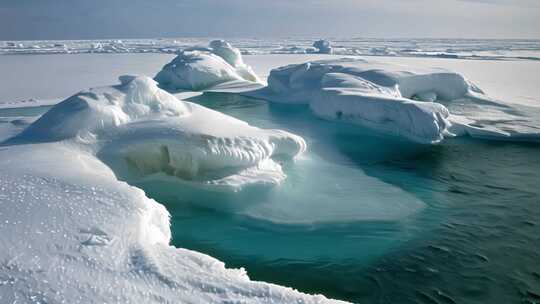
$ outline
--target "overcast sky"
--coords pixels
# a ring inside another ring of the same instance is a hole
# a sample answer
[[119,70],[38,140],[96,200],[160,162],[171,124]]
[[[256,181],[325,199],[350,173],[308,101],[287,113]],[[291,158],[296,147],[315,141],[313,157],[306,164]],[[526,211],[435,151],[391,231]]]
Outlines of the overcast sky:
[[372,37],[391,38],[414,37],[481,38],[540,38],[540,0],[0,0],[0,40],[51,39],[134,38],[203,36],[208,37],[280,37],[301,36],[324,37]]

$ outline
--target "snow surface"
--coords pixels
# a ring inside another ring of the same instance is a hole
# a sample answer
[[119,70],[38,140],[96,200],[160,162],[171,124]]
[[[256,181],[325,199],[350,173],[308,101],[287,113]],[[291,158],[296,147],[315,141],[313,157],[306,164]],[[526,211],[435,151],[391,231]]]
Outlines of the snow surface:
[[341,58],[343,59],[323,60],[291,65],[272,70],[268,79],[268,88],[246,94],[277,102],[300,104],[308,104],[314,113],[322,118],[356,124],[383,134],[388,134],[423,144],[439,143],[444,137],[467,134],[473,137],[492,139],[535,141],[540,140],[540,121],[513,107],[488,97],[477,87],[460,74],[443,69],[431,68],[416,68],[398,65],[394,65],[354,58]]
[[183,51],[173,60],[169,63],[156,75],[155,80],[159,83],[161,87],[171,91],[184,90],[199,91],[215,89],[218,84],[221,90],[229,86],[235,88],[246,86],[251,89],[256,88],[261,81],[251,68],[244,63],[239,49],[233,47],[228,43],[222,40],[216,40],[209,43],[209,48],[197,48],[187,49]]
[[[237,180],[258,179],[258,167],[265,167],[264,175],[268,175],[268,169],[279,171],[269,174],[285,178],[279,165],[273,162],[274,157],[293,158],[306,148],[302,138],[283,131],[258,129],[236,119],[188,102],[181,101],[157,87],[154,81],[146,77],[124,76],[120,85],[93,89],[76,94],[54,107],[19,135],[3,143],[0,152],[0,268],[0,302],[55,303],[100,303],[109,302],[132,303],[315,303],[333,302],[321,296],[306,295],[288,288],[250,280],[243,269],[226,269],[223,263],[203,254],[170,246],[169,214],[163,206],[145,196],[143,191],[118,180],[117,174],[99,158],[104,154],[129,157],[136,167],[146,174],[162,171],[179,179],[204,181],[203,170],[218,170],[225,166],[236,168],[226,179],[238,175]],[[251,174],[241,174],[245,170],[251,170]]]

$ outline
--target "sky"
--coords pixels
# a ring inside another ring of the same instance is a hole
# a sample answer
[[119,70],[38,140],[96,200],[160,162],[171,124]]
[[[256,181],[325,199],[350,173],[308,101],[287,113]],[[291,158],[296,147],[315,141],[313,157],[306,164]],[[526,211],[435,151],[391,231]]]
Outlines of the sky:
[[78,39],[118,38],[193,37],[229,37],[242,38],[315,37],[434,38],[540,38],[540,0],[0,0],[0,40]]

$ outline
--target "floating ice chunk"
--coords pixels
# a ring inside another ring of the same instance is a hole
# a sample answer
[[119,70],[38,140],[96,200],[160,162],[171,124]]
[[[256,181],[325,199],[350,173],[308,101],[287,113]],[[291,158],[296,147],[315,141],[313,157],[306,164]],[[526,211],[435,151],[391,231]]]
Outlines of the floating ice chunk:
[[325,54],[331,54],[333,53],[333,49],[330,42],[326,40],[318,40],[313,43],[313,47],[317,49],[318,51],[318,53]]
[[161,87],[171,91],[182,90],[212,90],[217,85],[221,85],[221,89],[225,88],[224,84],[230,83],[237,88],[239,84],[247,87],[253,90],[253,85],[260,84],[261,81],[251,68],[243,62],[241,52],[223,40],[215,40],[210,43],[209,48],[194,48],[185,50],[169,63],[156,75],[155,80],[159,83]]
[[241,79],[234,68],[230,65],[222,58],[214,54],[198,51],[184,51],[168,64],[164,66],[162,70],[156,75],[155,79],[160,85],[160,86],[169,90],[203,90],[211,87],[217,84]]
[[455,75],[444,71],[418,73],[402,72],[394,67],[394,71],[384,64],[375,64],[362,60],[346,59],[310,62],[303,64],[292,65],[272,70],[268,80],[268,88],[257,95],[274,101],[309,104],[314,113],[323,118],[342,121],[360,125],[378,132],[401,137],[416,142],[427,144],[440,142],[444,137],[450,124],[448,120],[448,110],[440,104],[415,101],[409,98],[424,92],[436,92],[436,96],[453,97],[454,90],[463,91],[466,83],[450,82],[455,88],[444,86],[446,78],[454,80]]
[[76,94],[55,106],[11,141],[53,141],[78,138],[80,142],[90,143],[101,142],[97,154],[104,159],[125,179],[146,177],[150,175],[163,174],[184,181],[209,184],[220,184],[222,189],[225,181],[231,181],[229,190],[236,191],[247,184],[279,184],[285,177],[280,165],[268,166],[261,165],[275,160],[292,159],[307,149],[304,140],[298,136],[281,130],[265,130],[251,126],[244,122],[193,103],[180,100],[158,87],[155,81],[147,77],[120,76],[121,85],[92,89]]
[[286,66],[272,70],[268,79],[268,88],[248,94],[278,102],[308,104],[314,113],[323,118],[347,122],[365,127],[380,133],[392,135],[423,144],[439,143],[445,136],[468,135],[475,137],[535,141],[539,140],[540,116],[531,117],[533,111],[521,111],[512,106],[506,105],[489,98],[478,88],[458,73],[436,68],[422,69],[351,58],[345,58],[337,60],[324,60]]
[[328,88],[322,90],[321,94],[317,95],[310,104],[312,111],[320,117],[327,119],[352,123],[383,133],[401,137],[418,143],[427,144],[440,142],[444,137],[450,124],[448,120],[449,112],[443,105],[436,103],[424,103],[411,101],[403,98],[390,98],[380,95],[363,93],[359,98],[359,90],[348,88]]

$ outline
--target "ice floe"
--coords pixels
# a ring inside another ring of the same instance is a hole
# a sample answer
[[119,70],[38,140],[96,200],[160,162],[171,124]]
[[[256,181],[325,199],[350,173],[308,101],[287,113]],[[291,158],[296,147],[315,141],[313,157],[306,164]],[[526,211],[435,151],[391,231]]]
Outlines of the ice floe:
[[305,142],[299,137],[281,130],[263,130],[228,116],[182,100],[158,88],[153,80],[146,77],[123,76],[120,85],[92,89],[77,94],[58,104],[18,135],[3,143],[0,152],[0,231],[0,267],[4,284],[0,284],[1,299],[7,302],[87,303],[106,302],[160,303],[171,302],[216,303],[231,302],[254,303],[318,303],[333,302],[322,296],[312,296],[272,284],[250,281],[244,269],[226,269],[223,263],[203,254],[170,246],[169,214],[163,206],[146,196],[143,191],[118,180],[119,173],[106,164],[103,158],[116,157],[143,175],[159,172],[183,180],[213,184],[225,184],[230,180],[233,190],[253,181],[274,179],[274,184],[285,177],[276,159],[292,158],[305,150]]
[[199,91],[208,90],[223,90],[227,88],[237,88],[246,87],[251,90],[261,84],[261,81],[251,68],[243,62],[242,56],[240,50],[231,46],[230,44],[222,40],[217,40],[210,42],[208,49],[200,47],[185,49],[173,60],[169,63],[155,76],[155,80],[159,83],[161,87],[171,91],[184,90],[195,90]]
[[537,141],[540,137],[540,122],[535,118],[510,105],[501,103],[488,97],[477,87],[461,75],[447,70],[434,68],[417,68],[352,58],[317,61],[291,65],[272,70],[268,79],[268,88],[247,94],[277,102],[301,104],[308,104],[313,112],[322,118],[356,124],[383,134],[387,134],[423,144],[431,144],[440,142],[446,137],[467,134],[474,137],[493,139]]

